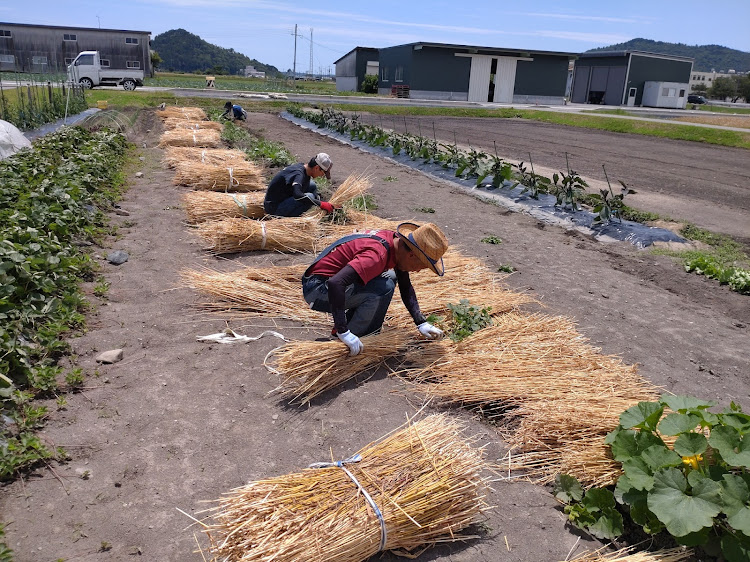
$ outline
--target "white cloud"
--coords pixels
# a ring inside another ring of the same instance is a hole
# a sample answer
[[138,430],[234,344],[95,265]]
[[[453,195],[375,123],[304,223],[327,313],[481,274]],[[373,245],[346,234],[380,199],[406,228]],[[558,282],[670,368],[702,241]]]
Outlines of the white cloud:
[[574,14],[532,13],[519,13],[515,15],[530,17],[540,17],[558,19],[582,21],[588,21],[614,23],[629,23],[636,24],[651,23],[651,19],[639,17],[631,17],[627,18],[604,16],[597,16]]

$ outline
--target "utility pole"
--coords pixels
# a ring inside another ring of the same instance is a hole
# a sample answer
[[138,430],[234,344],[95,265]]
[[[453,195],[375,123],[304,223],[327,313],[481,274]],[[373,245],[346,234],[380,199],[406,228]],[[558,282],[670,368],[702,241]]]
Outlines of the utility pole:
[[313,59],[313,28],[310,28],[310,49],[309,72],[311,78],[312,78],[314,74]]
[[293,80],[296,79],[296,62],[297,40],[297,24],[295,24],[294,35],[294,51],[293,72]]

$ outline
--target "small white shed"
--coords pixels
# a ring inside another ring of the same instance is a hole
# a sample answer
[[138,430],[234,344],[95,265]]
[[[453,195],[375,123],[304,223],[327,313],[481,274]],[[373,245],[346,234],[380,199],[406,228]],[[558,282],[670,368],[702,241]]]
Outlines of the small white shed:
[[686,107],[687,94],[689,83],[666,82],[654,81],[646,81],[644,87],[642,101],[641,105],[647,107],[670,108],[678,108],[682,109]]

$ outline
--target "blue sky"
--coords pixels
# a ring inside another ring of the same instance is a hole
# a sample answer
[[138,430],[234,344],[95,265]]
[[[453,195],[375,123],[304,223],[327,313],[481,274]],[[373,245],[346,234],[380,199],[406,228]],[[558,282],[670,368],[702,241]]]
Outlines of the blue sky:
[[150,31],[153,37],[170,29],[183,28],[211,43],[235,50],[284,71],[292,67],[294,59],[294,25],[298,26],[296,69],[302,72],[309,70],[312,28],[313,72],[333,70],[333,62],[356,46],[383,47],[419,41],[571,52],[579,52],[639,37],[691,45],[716,44],[750,52],[750,0],[726,0],[715,5],[703,0],[661,0],[618,2],[579,0],[575,2],[543,1],[509,2],[478,0],[465,4],[453,1],[391,0],[360,2],[333,0],[314,2],[270,0],[65,0],[3,0],[0,4],[0,21],[65,26],[94,27]]

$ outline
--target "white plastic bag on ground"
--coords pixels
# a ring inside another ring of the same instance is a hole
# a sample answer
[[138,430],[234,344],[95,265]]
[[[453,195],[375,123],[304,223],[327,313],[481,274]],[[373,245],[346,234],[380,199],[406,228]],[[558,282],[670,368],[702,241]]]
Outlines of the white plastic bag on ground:
[[21,131],[12,124],[0,119],[0,161],[14,154],[24,148],[31,146],[31,142],[25,137]]

